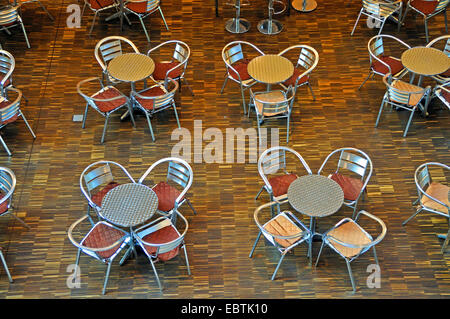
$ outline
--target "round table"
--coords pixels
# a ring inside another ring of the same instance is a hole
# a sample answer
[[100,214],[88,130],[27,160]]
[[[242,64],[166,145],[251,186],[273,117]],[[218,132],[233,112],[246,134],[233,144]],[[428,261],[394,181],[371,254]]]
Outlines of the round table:
[[280,83],[285,81],[293,75],[294,71],[294,66],[292,62],[288,59],[282,56],[268,54],[270,55],[262,55],[255,58],[250,61],[247,67],[248,74],[255,80],[258,82],[265,83],[268,85],[268,90],[270,87],[270,85]]
[[120,81],[126,82],[130,82],[133,90],[135,91],[134,82],[143,80],[152,75],[155,68],[154,61],[148,56],[143,54],[137,53],[125,53],[114,58],[110,61],[107,67],[108,73],[114,78]]
[[444,52],[439,50],[435,48],[419,47],[414,47],[405,51],[401,56],[401,61],[404,67],[414,74],[419,74],[420,76],[418,84],[420,87],[422,76],[431,76],[440,74],[446,72],[450,67],[450,58]]

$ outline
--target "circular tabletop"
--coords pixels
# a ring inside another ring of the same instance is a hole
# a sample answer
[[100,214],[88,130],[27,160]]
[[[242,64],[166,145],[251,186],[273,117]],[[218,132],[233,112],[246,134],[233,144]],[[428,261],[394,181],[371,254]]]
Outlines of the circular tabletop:
[[150,76],[153,72],[155,68],[154,61],[148,56],[143,54],[137,53],[127,53],[118,56],[112,59],[109,63],[107,69],[108,73],[114,78],[120,81],[129,82],[133,82],[142,80]]
[[294,66],[292,62],[286,58],[282,56],[276,55],[263,55],[255,58],[250,61],[247,67],[248,74],[254,79],[259,82],[270,84],[275,84],[283,82],[288,79],[293,75],[294,70]]
[[431,76],[443,73],[447,71],[450,67],[450,58],[444,52],[439,50],[435,48],[419,47],[414,47],[407,50],[402,54],[401,59],[402,64],[410,71],[420,75]]
[[306,175],[299,177],[290,184],[287,194],[288,200],[293,208],[300,213],[313,217],[325,217],[333,214],[339,210],[344,201],[344,194],[340,186],[334,181],[322,175]]
[[120,185],[109,191],[102,200],[102,207],[100,211],[101,216],[108,221],[116,225],[124,227],[132,227],[140,224],[151,218],[155,212],[158,206],[158,198],[155,192],[150,188],[142,184],[132,183]]

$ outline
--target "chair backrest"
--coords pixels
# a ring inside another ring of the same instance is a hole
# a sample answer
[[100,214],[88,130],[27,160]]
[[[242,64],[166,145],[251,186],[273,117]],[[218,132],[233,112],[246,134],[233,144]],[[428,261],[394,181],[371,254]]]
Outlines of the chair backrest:
[[[11,103],[3,97],[0,96],[0,109],[0,126],[2,126],[6,124],[4,123],[9,123],[14,118],[20,116],[20,104],[22,96],[22,92],[18,89],[11,87],[6,88],[7,91],[12,91],[16,92],[17,96],[15,100]],[[3,105],[7,105],[3,107],[2,108]]]
[[5,85],[6,81],[8,81],[10,78],[15,68],[15,60],[12,54],[9,52],[5,50],[0,50],[0,73],[3,74],[3,78],[0,82],[2,89]]
[[101,40],[96,44],[94,53],[97,60],[100,65],[104,71],[106,71],[108,62],[114,58],[118,56],[123,54],[124,49],[122,43],[126,43],[132,48],[135,53],[139,53],[138,49],[133,42],[124,37],[118,36],[109,36]]
[[3,193],[4,197],[0,200],[0,204],[6,201],[8,201],[8,207],[10,206],[15,188],[16,184],[16,177],[12,170],[8,168],[4,167],[0,167],[0,189]]
[[[390,101],[400,104],[408,105],[413,106],[419,104],[422,98],[415,98],[414,96],[422,95],[430,88],[421,88],[416,91],[410,91],[405,86],[405,90],[401,90],[404,85],[409,86],[408,84],[402,85],[404,82],[400,80],[394,80],[390,83],[391,79],[392,80],[390,72],[383,77],[383,81],[387,87],[387,94]],[[394,87],[394,81],[396,85]],[[414,97],[414,100],[411,99]]]
[[378,16],[380,16],[380,6],[379,1],[369,0],[362,0],[362,5],[366,12]]
[[281,93],[284,95],[284,99],[276,99],[276,101],[270,101],[270,98],[267,99],[261,98],[257,95],[253,95],[253,93],[251,90],[252,97],[255,101],[262,104],[262,114],[285,114],[290,112],[292,104],[294,100],[295,94],[295,89],[290,85],[287,90]]
[[242,45],[250,46],[252,48],[258,52],[259,54],[264,55],[264,53],[258,48],[254,45],[248,42],[244,41],[233,41],[224,46],[222,50],[222,57],[227,67],[227,68],[233,64],[241,60],[245,59],[244,51],[243,50]]
[[445,41],[445,45],[442,51],[448,56],[450,57],[450,35],[443,35],[445,36],[441,36],[435,39],[434,39],[427,44],[426,47],[433,47],[436,43],[441,41]]
[[449,4],[450,0],[439,0],[439,2],[435,9],[433,13],[436,13],[444,9],[445,9],[445,7]]
[[412,47],[400,39],[399,39],[391,35],[384,34],[380,34],[373,37],[369,40],[367,45],[371,64],[375,60],[381,63],[388,68],[389,72],[387,73],[391,73],[391,66],[379,58],[379,56],[386,55],[385,44],[385,40],[392,40],[397,43],[401,45],[400,47],[403,51]]
[[167,78],[163,86],[162,84],[157,84],[149,88],[150,89],[154,88],[159,86],[165,93],[161,95],[152,96],[142,95],[138,92],[131,92],[131,96],[136,99],[151,100],[153,101],[153,108],[149,111],[152,113],[156,112],[168,105],[172,102],[177,91],[179,86],[177,81],[176,81],[171,78]]
[[425,196],[441,204],[442,205],[447,206],[435,198],[426,193],[427,188],[432,182],[432,178],[429,169],[430,166],[435,167],[439,167],[444,169],[450,171],[450,167],[444,164],[437,162],[427,162],[418,166],[416,170],[414,175],[416,187],[418,192],[418,198],[422,204],[422,196],[426,195]]
[[12,6],[8,6],[0,10],[0,26],[7,26],[11,24],[13,24],[18,20],[20,21],[19,11],[18,13],[19,6],[14,7]]

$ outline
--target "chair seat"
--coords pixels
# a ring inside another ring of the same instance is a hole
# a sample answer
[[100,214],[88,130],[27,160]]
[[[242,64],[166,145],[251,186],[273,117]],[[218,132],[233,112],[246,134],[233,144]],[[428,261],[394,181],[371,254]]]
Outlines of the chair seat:
[[[398,90],[400,90],[406,92],[415,92],[423,90],[421,87],[414,85],[408,83],[400,80],[394,80],[392,83],[392,87]],[[418,104],[424,96],[425,92],[421,92],[423,93],[419,93],[411,94],[410,97],[408,105],[410,106],[414,106]],[[394,102],[398,102],[391,93],[390,95],[390,100]]]
[[[240,77],[241,81],[251,80],[251,78],[248,72],[247,68],[250,61],[247,59],[243,59],[232,64],[232,67],[236,70]],[[229,75],[234,79],[238,81],[239,81],[239,78],[235,71],[231,69],[229,69]]]
[[[126,103],[127,103],[127,101],[125,97],[110,101],[94,101],[100,111],[106,113],[111,111],[121,106]],[[120,96],[123,96],[121,92],[117,89],[115,87],[109,86],[108,86],[94,94],[91,98],[104,99],[108,99]]]
[[[300,228],[284,215],[283,213],[279,214],[264,225],[264,229],[270,233],[275,235],[284,236],[290,236],[304,232]],[[302,238],[302,234],[300,236],[288,239],[276,238],[275,237],[275,241],[282,246],[286,248],[290,246]]]
[[[173,225],[169,225],[147,235],[142,238],[145,242],[156,244],[160,244],[167,243],[179,238],[179,234]],[[175,257],[179,254],[180,246],[177,247],[168,252],[162,253],[157,256],[158,260],[165,261],[169,260]],[[157,251],[157,247],[145,245],[142,245],[149,255],[155,255]]]
[[[436,182],[432,182],[426,191],[427,194],[435,198],[444,203],[450,207],[450,203],[448,199],[448,192],[450,191],[450,187]],[[447,214],[449,213],[446,207],[436,202],[424,195],[423,195],[421,200],[423,205],[427,207]]]
[[[391,74],[395,75],[402,71],[404,67],[400,60],[390,56],[378,56],[379,59],[385,63],[388,64],[391,69]],[[380,73],[384,75],[388,73],[389,69],[383,64],[379,61],[378,60],[374,60],[371,66],[374,71],[378,73]]]
[[101,207],[102,201],[105,195],[111,190],[121,184],[115,182],[111,182],[108,184],[102,189],[91,196],[91,200],[98,206]]
[[330,179],[334,180],[342,189],[344,193],[344,199],[352,201],[356,200],[360,194],[363,186],[363,182],[359,179],[345,176],[341,174],[337,173],[335,173],[330,176]]
[[174,187],[163,181],[164,182],[159,182],[155,187],[154,185],[153,190],[156,194],[158,198],[158,210],[162,211],[167,212],[173,209],[174,207],[176,198],[182,193],[179,190]]
[[[156,86],[149,88],[139,92],[139,95],[151,97],[163,96],[167,93],[159,86]],[[144,109],[149,110],[153,110],[154,106],[154,99],[145,99],[137,97],[135,97],[137,101]]]
[[412,0],[410,3],[411,6],[421,12],[426,15],[433,13],[439,3],[439,1],[432,1],[416,0]]
[[[6,200],[1,204],[0,205],[0,215],[7,212],[8,210],[8,202],[10,201]],[[0,200],[4,198],[6,196],[2,193],[0,193]]]
[[[298,68],[294,68],[294,72],[292,76],[289,79],[282,83],[287,87],[291,85],[294,86],[297,79],[297,78],[305,71]],[[302,77],[298,80],[297,85],[299,86],[309,81],[309,75],[307,75]]]
[[[171,69],[181,64],[180,63],[176,61],[174,62],[156,62],[154,71],[152,75],[153,78],[158,81],[165,80],[166,76],[166,73]],[[183,69],[183,67],[178,67],[170,72],[167,76],[175,80],[181,76]]]
[[274,116],[286,113],[286,108],[283,108],[283,111],[275,112],[264,112],[263,114],[263,103],[259,102],[262,101],[274,103],[286,101],[286,98],[282,91],[275,91],[264,93],[255,94],[255,105],[259,114],[261,114],[265,116]]
[[293,181],[297,179],[297,175],[292,173],[291,174],[287,174],[279,176],[276,176],[268,179],[270,186],[271,184],[273,195],[276,197],[286,194],[290,185]]
[[[103,223],[97,223],[91,230],[81,244],[87,247],[92,248],[98,248],[107,247],[111,245],[117,241],[121,238],[127,234],[125,232],[109,226]],[[99,257],[103,259],[107,259],[111,257],[117,250],[121,245],[124,242],[122,241],[111,249],[105,251],[95,252]]]
[[[368,236],[360,226],[353,221],[351,220],[344,223],[329,232],[328,235],[333,237],[345,243],[355,245],[365,245],[370,243],[372,239]],[[336,250],[345,257],[350,258],[360,253],[364,249],[360,248],[352,248],[344,246],[335,242],[331,239],[329,239],[329,244]]]

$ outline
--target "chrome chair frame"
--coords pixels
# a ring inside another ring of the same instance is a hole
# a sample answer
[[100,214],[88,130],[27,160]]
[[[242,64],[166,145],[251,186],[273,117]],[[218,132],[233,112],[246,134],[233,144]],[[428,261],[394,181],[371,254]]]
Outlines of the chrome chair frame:
[[[4,74],[4,76],[0,82],[0,91],[1,95],[7,98],[6,88],[9,87],[13,87],[13,83],[12,74],[15,68],[15,59],[11,53],[5,50],[0,50],[0,73]],[[7,86],[6,83],[9,79],[9,83]]]
[[16,185],[16,177],[14,173],[11,169],[4,167],[0,167],[0,190],[5,191],[5,196],[0,199],[0,205],[6,202],[7,204],[7,210],[0,214],[0,216],[4,216],[10,214],[24,226],[29,229],[31,229],[29,225],[27,224],[20,218],[13,213],[14,208],[12,204],[12,200]]
[[20,4],[20,10],[22,5],[25,5],[29,3],[37,2],[46,13],[49,16],[50,20],[54,21],[54,19],[53,17],[43,4],[38,0],[18,0],[18,1]]
[[[438,42],[444,40],[446,40],[445,46],[443,50],[443,51],[450,59],[450,35],[444,35],[434,39],[427,44],[426,47],[432,47]],[[441,75],[436,75],[431,77],[438,82],[438,83],[443,84],[450,82],[450,77],[445,77]]]
[[[124,107],[127,107],[130,115],[133,127],[135,127],[135,123],[131,103],[128,97],[116,89],[120,93],[120,95],[111,98],[105,99],[98,98],[92,97],[101,92],[108,89],[115,89],[113,86],[104,86],[100,78],[96,77],[92,77],[81,81],[77,84],[77,91],[86,101],[86,106],[83,118],[82,128],[85,129],[86,120],[89,107],[91,107],[104,117],[105,117],[105,121],[102,135],[101,142],[103,145],[107,127],[107,125],[111,114]],[[84,94],[82,90],[82,85],[88,82],[96,81],[94,80],[98,80],[101,87],[102,88],[91,96]],[[126,102],[115,108],[109,111],[105,112],[100,110],[96,103],[99,102],[110,102],[119,99],[125,99]]]
[[[371,160],[369,156],[364,152],[358,149],[349,147],[343,147],[345,148],[340,148],[333,151],[327,156],[317,172],[319,176],[325,167],[330,158],[334,155],[339,153],[339,158],[337,166],[335,173],[339,173],[340,169],[345,169],[350,171],[360,176],[361,176],[361,181],[363,181],[363,185],[358,196],[355,200],[344,200],[344,204],[348,207],[353,208],[352,219],[354,219],[356,213],[358,202],[362,195],[367,191],[366,187],[371,177],[373,170],[373,165]],[[330,178],[331,174],[327,177]],[[369,169],[367,173],[367,168]]]
[[29,42],[25,28],[21,17],[19,13],[19,6],[14,6],[16,7],[8,7],[1,10],[0,11],[0,28],[10,34],[9,29],[16,26],[17,26],[21,25],[27,45],[28,49],[29,48],[31,47]]
[[[254,79],[249,79],[242,82],[240,75],[232,65],[236,62],[240,61],[245,59],[244,53],[242,49],[242,44],[249,46],[255,50],[262,55],[265,55],[261,50],[254,45],[248,42],[244,41],[232,41],[226,45],[222,50],[222,58],[224,62],[226,67],[226,71],[225,78],[220,94],[222,94],[228,80],[229,79],[235,83],[239,84],[241,92],[244,114],[247,114],[244,92],[244,90],[251,87],[257,83]],[[238,81],[230,75],[230,70],[236,74],[238,78]]]
[[[373,250],[373,252],[376,263],[379,267],[379,264],[376,252],[375,245],[376,245],[383,240],[387,232],[387,228],[384,222],[379,218],[363,210],[358,212],[355,220],[349,218],[345,218],[340,221],[334,226],[329,230],[323,234],[322,239],[322,244],[318,256],[316,260],[315,266],[316,268],[320,258],[323,248],[326,243],[329,247],[341,256],[346,262],[347,267],[351,281],[354,294],[356,292],[356,288],[351,268],[350,263],[361,255],[368,251],[371,247]],[[348,222],[353,223],[357,225],[362,231],[371,241],[370,243],[363,245],[357,245],[349,243],[344,242],[328,234],[343,224]],[[360,216],[362,214],[376,221],[382,228],[381,232],[375,240],[373,240],[372,236],[363,229],[357,222]],[[336,243],[345,247],[351,248],[362,249],[359,253],[351,257],[347,257],[342,254],[330,243],[332,242]]]
[[[274,280],[278,270],[283,260],[287,253],[300,244],[304,242],[308,243],[311,236],[311,231],[292,213],[288,211],[284,211],[274,216],[267,222],[263,225],[261,225],[258,216],[263,209],[269,207],[273,210],[274,205],[278,205],[281,203],[277,201],[272,201],[258,207],[254,212],[254,220],[259,229],[259,232],[254,243],[248,258],[252,258],[254,251],[261,236],[261,234],[280,252],[281,256],[270,280]],[[281,216],[284,216],[287,220],[303,231],[289,236],[284,236],[272,233],[264,228],[268,223]],[[278,243],[276,239],[286,240],[300,238],[301,238],[289,246],[285,247],[279,243]],[[311,259],[311,246],[308,244],[308,255]],[[287,198],[280,202],[283,203],[287,202]]]
[[442,94],[443,92],[444,91],[448,93],[450,96],[450,81],[442,85],[437,86],[434,90],[434,95],[439,98],[444,105],[450,110],[450,104],[445,98]]
[[[91,0],[84,0],[84,5],[82,10],[81,17],[83,17],[85,10],[86,6],[88,6],[90,10],[94,12],[94,16],[89,33],[89,37],[90,36],[93,30],[97,16],[101,13],[105,11],[114,8],[118,13],[119,11],[119,4],[116,0],[112,0],[112,4],[102,7],[98,9],[93,8],[91,4]],[[130,25],[130,23],[127,17],[128,24],[129,23]]]
[[[378,75],[383,76],[387,74],[392,74],[392,70],[389,64],[380,59],[379,56],[385,53],[383,39],[391,39],[395,41],[404,46],[406,50],[411,48],[411,46],[399,39],[391,35],[384,34],[380,34],[373,37],[369,40],[367,46],[369,54],[370,64],[370,68],[369,73],[358,89],[359,90],[372,75],[372,79],[375,74]],[[373,67],[374,60],[378,62],[385,66],[388,70],[388,72],[384,74],[375,70]],[[393,76],[394,79],[399,79],[408,73],[408,69],[404,68]],[[399,61],[401,59],[391,56],[390,57]]]
[[[418,193],[418,198],[413,203],[413,205],[417,205],[417,209],[409,218],[405,220],[402,224],[404,226],[412,219],[420,213],[420,212],[425,211],[445,217],[448,219],[449,227],[449,232],[447,235],[443,244],[441,252],[444,253],[449,241],[450,237],[450,207],[446,204],[434,197],[426,193],[425,187],[429,188],[428,187],[432,182],[432,178],[429,172],[428,166],[440,167],[445,170],[450,171],[450,166],[446,165],[442,163],[434,162],[427,162],[418,166],[415,172],[414,176],[416,188]],[[422,201],[423,195],[435,202],[447,208],[447,213],[426,206]]]

